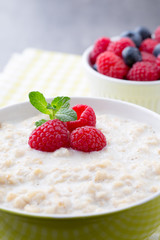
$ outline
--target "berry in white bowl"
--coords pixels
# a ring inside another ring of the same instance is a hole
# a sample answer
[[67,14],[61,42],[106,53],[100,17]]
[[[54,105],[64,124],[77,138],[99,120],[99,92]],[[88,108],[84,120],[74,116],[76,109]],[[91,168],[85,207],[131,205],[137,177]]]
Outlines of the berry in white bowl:
[[108,98],[119,99],[138,104],[160,113],[160,98],[159,94],[160,88],[160,61],[159,46],[160,42],[158,37],[160,27],[157,28],[153,34],[146,28],[140,27],[133,31],[123,32],[121,37],[111,39],[106,37],[101,38],[96,41],[94,45],[86,49],[83,54],[83,64],[91,92],[92,96],[110,97]]

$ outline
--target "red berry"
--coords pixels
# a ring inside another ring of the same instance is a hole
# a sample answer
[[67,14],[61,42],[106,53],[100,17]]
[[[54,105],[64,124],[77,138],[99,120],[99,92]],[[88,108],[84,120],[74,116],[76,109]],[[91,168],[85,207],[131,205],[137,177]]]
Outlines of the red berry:
[[73,131],[75,129],[79,127],[86,126],[95,126],[96,124],[96,116],[94,111],[91,107],[86,105],[78,104],[79,105],[75,105],[72,109],[77,113],[77,119],[78,120],[74,121],[67,122],[67,127],[69,131]]
[[155,37],[155,38],[159,43],[160,41],[160,26],[158,26],[154,33]]
[[127,77],[128,80],[141,81],[149,81],[158,80],[158,70],[157,65],[149,62],[138,62],[133,65],[133,66],[129,71]]
[[128,71],[128,68],[121,58],[113,53],[114,52],[110,52],[106,51],[106,52],[100,54],[98,57],[96,62],[98,71],[99,72],[105,75],[116,78],[123,79],[126,75]]
[[122,38],[118,40],[110,43],[108,47],[107,51],[113,52],[117,55],[121,57],[122,56],[122,52],[124,48],[131,46],[132,47],[136,47],[133,41],[129,38]]
[[141,54],[143,63],[144,62],[156,63],[156,57],[153,55],[147,52],[142,51]]
[[156,60],[157,67],[158,67],[159,78],[160,80],[160,55],[159,55]]
[[90,61],[92,65],[94,65],[96,61],[97,56],[101,53],[105,51],[106,51],[108,46],[111,41],[109,38],[104,37],[99,39],[95,42],[93,49],[90,54]]
[[62,147],[68,147],[69,145],[69,140],[70,134],[66,127],[65,126],[60,120],[56,119],[52,120],[50,120],[38,127],[32,132],[29,138],[28,145],[29,143],[30,147],[41,151],[52,152]]
[[86,152],[99,151],[103,149],[106,145],[107,144],[106,139],[103,133],[99,130],[94,127],[88,126],[84,126],[86,127],[81,127],[76,129],[71,133],[70,138],[70,146],[74,149],[80,151]]
[[158,43],[159,42],[154,39],[148,38],[146,39],[141,43],[140,48],[139,46],[140,51],[144,51],[152,54],[155,47]]

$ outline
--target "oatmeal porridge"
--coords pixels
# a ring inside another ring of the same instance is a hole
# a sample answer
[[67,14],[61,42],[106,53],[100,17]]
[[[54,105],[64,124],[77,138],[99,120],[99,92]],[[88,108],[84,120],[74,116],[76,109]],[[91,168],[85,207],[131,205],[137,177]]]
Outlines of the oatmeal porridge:
[[107,141],[107,145],[103,150],[96,152],[86,153],[67,148],[61,148],[53,152],[43,152],[31,149],[27,142],[30,134],[34,127],[34,122],[42,116],[40,116],[28,119],[23,122],[17,124],[5,123],[0,123],[0,132],[1,136],[0,141],[0,202],[1,206],[11,209],[17,209],[27,212],[53,214],[66,214],[75,215],[85,213],[94,213],[113,210],[132,204],[153,194],[160,190],[160,135],[156,134],[152,128],[145,124],[111,115],[99,115],[97,118],[97,128],[101,130],[106,137]]

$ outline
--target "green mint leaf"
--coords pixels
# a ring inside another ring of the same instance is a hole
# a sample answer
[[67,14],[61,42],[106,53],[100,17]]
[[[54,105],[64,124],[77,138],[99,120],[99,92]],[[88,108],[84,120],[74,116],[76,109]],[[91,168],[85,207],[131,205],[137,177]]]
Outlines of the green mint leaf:
[[50,103],[47,104],[47,109],[50,109],[51,113],[49,115],[50,119],[54,119],[56,117],[54,117],[56,112],[57,112],[56,108],[52,107]]
[[40,120],[35,122],[36,127],[40,126],[44,123],[48,121],[49,120],[42,119]]
[[55,117],[56,118],[64,122],[70,121],[74,121],[77,120],[77,114],[73,109],[69,109],[61,108],[60,110],[56,112]]
[[52,106],[49,102],[47,105],[47,109],[51,109],[56,111],[56,107],[55,109],[53,105],[53,108]]
[[53,109],[53,108],[50,103],[47,103],[47,109]]
[[48,115],[52,114],[52,111],[49,109],[47,109],[47,103],[44,96],[43,95],[43,94],[37,91],[34,91],[29,93],[29,98],[31,103],[36,109],[45,114],[49,114]]
[[61,96],[63,97],[58,97],[54,98],[52,102],[51,101],[51,106],[58,111],[59,109],[64,108],[69,108],[70,104],[70,102],[69,104],[70,99],[71,98],[67,97]]
[[[77,115],[75,111],[73,109],[69,109],[70,105],[70,98],[65,96],[62,96],[54,98],[51,103],[47,103],[47,102],[43,94],[37,91],[34,91],[29,93],[29,98],[31,103],[36,109],[45,114],[48,114],[51,120],[52,119],[58,119],[65,122],[69,121],[73,121],[77,120]],[[45,122],[48,121],[43,119],[35,123],[37,127],[41,125]]]

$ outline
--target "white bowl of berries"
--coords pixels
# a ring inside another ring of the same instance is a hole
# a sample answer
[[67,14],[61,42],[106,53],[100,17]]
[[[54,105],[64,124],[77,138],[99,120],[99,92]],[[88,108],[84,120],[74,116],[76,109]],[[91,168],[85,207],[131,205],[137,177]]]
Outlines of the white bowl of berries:
[[160,38],[160,26],[152,33],[145,27],[139,27],[133,31],[123,32],[120,37],[111,39],[106,37],[103,37],[97,40],[94,45],[87,48],[83,54],[83,63],[86,75],[92,95],[95,96],[107,97],[115,99],[119,99],[141,105],[159,113],[160,113]]

